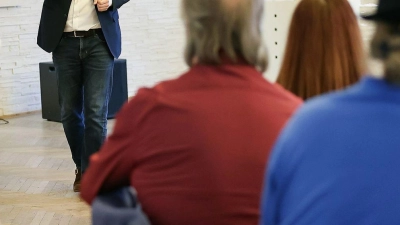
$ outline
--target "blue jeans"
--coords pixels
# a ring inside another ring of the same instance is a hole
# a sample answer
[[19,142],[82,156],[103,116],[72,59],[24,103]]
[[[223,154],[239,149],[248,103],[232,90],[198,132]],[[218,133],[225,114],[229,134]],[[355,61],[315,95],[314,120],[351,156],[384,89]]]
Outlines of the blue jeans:
[[56,69],[58,80],[59,100],[61,108],[61,121],[63,125],[64,131],[72,153],[72,158],[77,168],[84,172],[88,166],[90,155],[98,151],[106,138],[107,132],[107,122],[108,104],[111,93],[114,60],[103,37],[96,34],[95,36],[82,38],[74,37],[63,37],[57,47],[53,52],[53,61]]

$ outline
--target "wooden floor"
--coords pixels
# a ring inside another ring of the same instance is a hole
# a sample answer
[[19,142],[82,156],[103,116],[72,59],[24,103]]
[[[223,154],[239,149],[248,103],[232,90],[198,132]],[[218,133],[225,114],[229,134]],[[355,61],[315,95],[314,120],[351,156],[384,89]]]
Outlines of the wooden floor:
[[[78,195],[72,191],[72,184],[75,178],[74,171],[75,167],[60,123],[43,120],[39,112],[7,119],[9,124],[0,126],[0,225],[55,225],[60,224],[85,225],[90,224],[90,209],[85,203],[81,201]],[[114,122],[109,121],[109,132]]]

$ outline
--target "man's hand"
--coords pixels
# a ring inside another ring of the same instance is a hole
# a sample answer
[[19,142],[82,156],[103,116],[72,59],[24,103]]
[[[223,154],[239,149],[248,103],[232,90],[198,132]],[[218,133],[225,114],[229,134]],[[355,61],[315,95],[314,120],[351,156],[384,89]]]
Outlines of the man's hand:
[[110,6],[111,5],[109,0],[94,0],[94,4],[97,5],[98,11],[103,12],[103,11],[107,11]]

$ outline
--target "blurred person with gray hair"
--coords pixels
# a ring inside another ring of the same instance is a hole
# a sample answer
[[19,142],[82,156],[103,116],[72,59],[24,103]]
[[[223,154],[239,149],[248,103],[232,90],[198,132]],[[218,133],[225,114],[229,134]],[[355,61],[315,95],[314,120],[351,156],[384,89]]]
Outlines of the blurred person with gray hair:
[[363,18],[376,21],[376,31],[371,44],[372,56],[382,61],[385,69],[383,78],[376,78],[372,76],[366,76],[357,84],[346,90],[316,98],[309,101],[299,110],[281,134],[270,158],[262,204],[262,225],[322,225],[367,225],[371,224],[388,225],[400,223],[400,215],[397,211],[400,207],[400,165],[399,161],[400,155],[400,0],[380,0],[377,13]]
[[278,85],[269,82],[263,78],[262,73],[267,67],[267,60],[261,34],[261,24],[264,0],[182,0],[182,11],[187,37],[185,57],[189,70],[177,79],[163,82],[152,88],[142,88],[132,100],[124,106],[117,118],[113,134],[109,137],[100,151],[91,157],[90,165],[83,178],[81,197],[90,204],[96,196],[129,185],[136,188],[139,201],[152,224],[159,225],[248,225],[258,225],[260,199],[264,169],[269,152],[279,132],[285,123],[302,101]]

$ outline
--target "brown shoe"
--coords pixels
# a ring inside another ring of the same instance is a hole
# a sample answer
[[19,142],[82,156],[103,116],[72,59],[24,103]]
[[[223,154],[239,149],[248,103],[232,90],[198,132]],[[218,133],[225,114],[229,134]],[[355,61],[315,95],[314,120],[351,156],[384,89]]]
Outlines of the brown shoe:
[[81,171],[81,170],[77,168],[75,171],[76,178],[75,179],[73,186],[73,191],[76,192],[80,192],[81,176],[82,176]]

